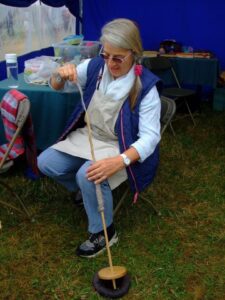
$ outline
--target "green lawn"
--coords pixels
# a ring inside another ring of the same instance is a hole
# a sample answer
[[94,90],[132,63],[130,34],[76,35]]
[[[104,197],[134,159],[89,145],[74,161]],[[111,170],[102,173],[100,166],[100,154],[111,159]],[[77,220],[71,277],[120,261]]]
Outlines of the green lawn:
[[[225,113],[213,112],[208,105],[204,105],[201,113],[195,116],[197,125],[194,129],[189,118],[174,123],[176,134],[175,139],[168,129],[165,133],[161,143],[161,160],[158,172],[154,182],[145,193],[160,211],[162,216],[155,215],[147,202],[138,201],[136,205],[132,205],[132,197],[128,198],[115,218],[115,223],[119,236],[119,243],[111,249],[114,265],[126,266],[131,277],[131,287],[124,299],[157,300],[177,299],[182,300],[225,300],[225,294],[225,118]],[[1,175],[1,179],[12,186],[22,197],[35,218],[35,222],[31,223],[18,214],[0,206],[0,218],[2,226],[0,230],[0,299],[103,299],[93,290],[92,281],[95,272],[108,265],[108,261],[106,253],[94,259],[82,259],[75,256],[76,245],[87,237],[86,229],[87,225],[85,213],[82,209],[75,207],[71,199],[71,195],[61,187],[46,178],[33,182],[23,176],[24,166],[19,162],[16,167],[6,174]],[[1,185],[0,199],[12,201]]]

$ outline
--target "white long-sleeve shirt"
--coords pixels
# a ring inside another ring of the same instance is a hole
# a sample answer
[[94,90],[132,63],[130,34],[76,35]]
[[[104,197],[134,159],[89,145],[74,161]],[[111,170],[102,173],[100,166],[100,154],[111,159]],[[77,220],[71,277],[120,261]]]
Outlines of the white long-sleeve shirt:
[[[160,119],[161,103],[156,86],[154,86],[142,100],[140,105],[139,118],[139,127],[138,140],[134,142],[131,146],[136,149],[140,157],[140,162],[142,162],[149,156],[154,152],[156,146],[160,140]],[[116,81],[121,80],[121,85],[118,89],[118,82],[115,87],[115,80],[113,79],[108,70],[107,65],[105,65],[103,76],[99,88],[104,92],[113,94],[113,99],[118,100],[128,92],[133,84],[135,77],[133,67],[127,74],[120,77]],[[86,84],[87,78],[87,69],[90,59],[87,59],[80,63],[77,67],[78,82],[79,82],[82,88],[84,88]],[[63,92],[74,92],[77,88],[75,84],[68,81],[67,80],[62,91]]]

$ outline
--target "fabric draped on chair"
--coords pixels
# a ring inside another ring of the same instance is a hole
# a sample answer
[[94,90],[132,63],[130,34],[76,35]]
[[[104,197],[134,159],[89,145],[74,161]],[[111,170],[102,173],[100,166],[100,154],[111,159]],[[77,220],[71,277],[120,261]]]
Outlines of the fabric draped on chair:
[[[5,132],[6,140],[7,138],[8,143],[0,146],[0,161],[4,155],[8,148],[9,144],[13,137],[17,129],[17,125],[16,123],[18,110],[20,102],[27,98],[24,94],[20,92],[14,89],[7,92],[4,96],[1,103],[1,114]],[[9,151],[8,159],[13,160],[25,152],[28,165],[31,169],[34,174],[38,176],[39,172],[37,166],[37,154],[35,138],[33,129],[33,125],[30,112],[24,124],[23,128],[21,132],[16,139],[11,150]]]

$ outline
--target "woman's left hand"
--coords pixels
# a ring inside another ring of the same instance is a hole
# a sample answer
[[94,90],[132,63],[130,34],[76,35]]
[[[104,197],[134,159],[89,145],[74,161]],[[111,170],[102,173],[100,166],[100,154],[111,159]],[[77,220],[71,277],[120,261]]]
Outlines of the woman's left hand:
[[121,156],[117,156],[115,157],[103,159],[95,162],[87,169],[87,179],[91,181],[94,181],[95,184],[99,184],[123,168],[124,168],[124,165],[123,160]]

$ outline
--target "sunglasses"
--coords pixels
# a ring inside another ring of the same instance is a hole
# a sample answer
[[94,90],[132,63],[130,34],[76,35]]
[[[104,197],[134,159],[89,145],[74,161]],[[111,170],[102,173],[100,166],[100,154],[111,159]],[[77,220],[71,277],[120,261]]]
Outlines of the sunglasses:
[[104,60],[108,60],[111,59],[111,61],[115,62],[113,63],[122,64],[132,53],[133,52],[129,52],[126,56],[117,56],[109,55],[103,52],[100,52],[99,56],[100,55]]

